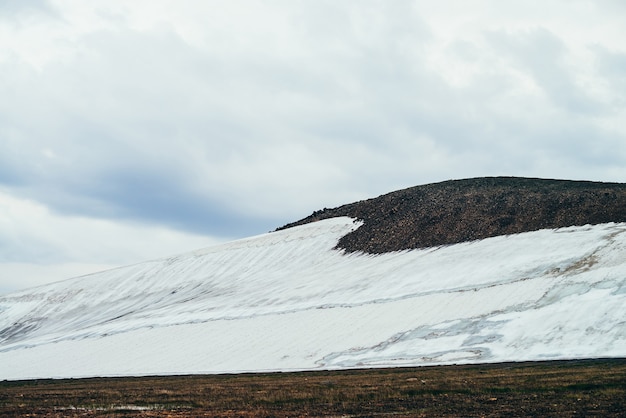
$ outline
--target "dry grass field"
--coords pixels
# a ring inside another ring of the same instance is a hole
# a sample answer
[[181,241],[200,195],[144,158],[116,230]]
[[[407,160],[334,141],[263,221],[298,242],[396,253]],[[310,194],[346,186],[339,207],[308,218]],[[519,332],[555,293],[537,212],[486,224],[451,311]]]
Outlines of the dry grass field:
[[626,359],[611,359],[478,365],[315,372],[120,378],[8,381],[0,382],[0,416],[172,416],[269,417],[330,416],[341,417],[400,416],[564,416],[626,416]]

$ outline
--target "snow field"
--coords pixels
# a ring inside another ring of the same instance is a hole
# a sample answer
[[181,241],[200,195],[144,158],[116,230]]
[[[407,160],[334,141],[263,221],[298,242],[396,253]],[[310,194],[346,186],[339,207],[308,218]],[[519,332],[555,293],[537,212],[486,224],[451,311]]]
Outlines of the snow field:
[[335,218],[176,256],[112,270],[15,293],[0,298],[0,379],[297,370],[617,356],[626,355],[626,224],[609,224],[539,231],[448,246],[378,255],[348,254],[333,249],[340,237],[360,226],[350,218]]

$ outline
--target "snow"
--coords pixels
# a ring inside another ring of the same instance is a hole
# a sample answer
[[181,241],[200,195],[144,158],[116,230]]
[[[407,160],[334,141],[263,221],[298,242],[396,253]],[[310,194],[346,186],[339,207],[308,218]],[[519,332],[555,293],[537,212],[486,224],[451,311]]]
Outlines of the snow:
[[626,356],[626,224],[609,224],[538,231],[447,246],[377,255],[349,254],[333,249],[340,238],[361,225],[350,218],[334,218],[172,257],[129,266],[14,293],[0,297],[0,379],[10,379],[303,370]]

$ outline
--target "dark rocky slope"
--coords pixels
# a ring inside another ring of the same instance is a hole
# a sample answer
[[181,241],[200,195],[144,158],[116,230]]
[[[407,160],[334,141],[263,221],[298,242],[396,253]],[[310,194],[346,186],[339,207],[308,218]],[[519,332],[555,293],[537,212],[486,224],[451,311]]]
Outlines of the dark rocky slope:
[[362,220],[364,225],[341,239],[337,246],[350,252],[359,251],[370,253],[380,253],[401,250],[436,246],[543,229],[612,222],[626,222],[626,184],[510,177],[487,177],[449,181],[413,187],[383,195],[379,197],[316,212],[302,220],[278,228],[283,229],[332,217],[347,216]]

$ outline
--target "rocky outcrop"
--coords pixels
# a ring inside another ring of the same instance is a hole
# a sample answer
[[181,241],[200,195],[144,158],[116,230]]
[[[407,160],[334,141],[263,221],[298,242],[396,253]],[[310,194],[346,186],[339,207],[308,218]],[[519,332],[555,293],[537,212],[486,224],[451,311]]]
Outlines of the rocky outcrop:
[[278,228],[283,229],[332,217],[347,216],[363,220],[363,225],[340,240],[337,247],[350,252],[383,253],[387,252],[444,245],[542,229],[614,222],[626,222],[626,184],[510,177],[486,177],[449,181],[413,187],[331,209],[320,210],[301,220]]

